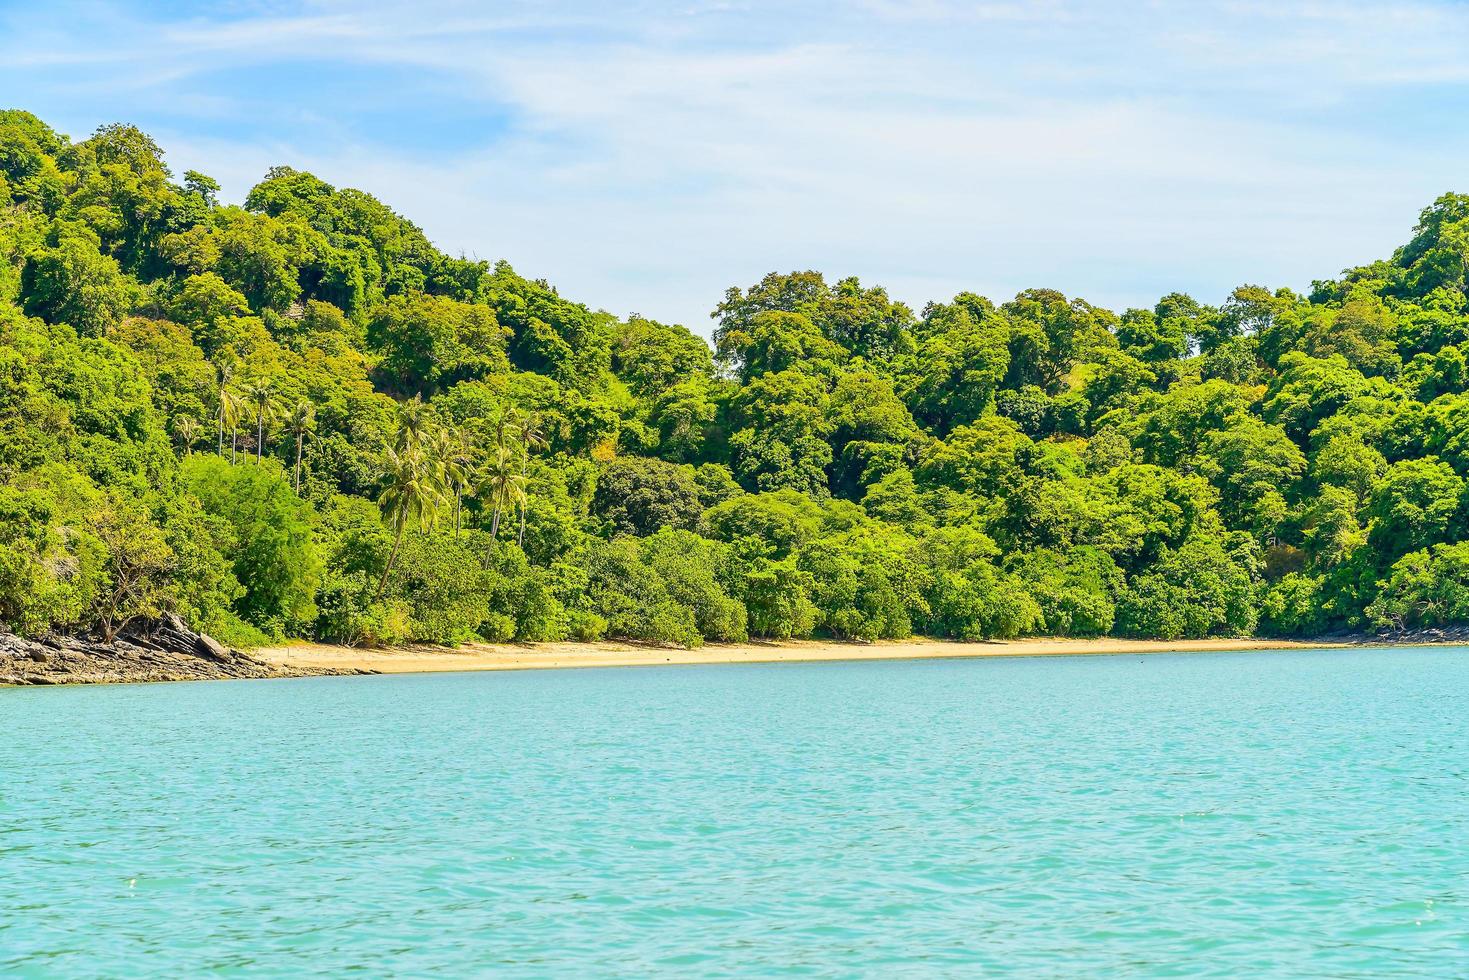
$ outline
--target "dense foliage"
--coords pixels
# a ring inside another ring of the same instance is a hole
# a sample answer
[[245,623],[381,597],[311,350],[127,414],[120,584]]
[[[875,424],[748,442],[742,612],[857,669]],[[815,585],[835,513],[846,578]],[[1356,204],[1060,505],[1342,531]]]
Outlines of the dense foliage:
[[132,618],[171,610],[236,644],[295,634],[351,643],[624,637],[675,645],[756,637],[1004,637],[1033,633],[1172,637],[1434,625],[1469,617],[1469,198],[1447,194],[1423,212],[1412,239],[1392,257],[1297,292],[1242,285],[1218,308],[1176,293],[1120,315],[1045,288],[1000,304],[968,292],[915,313],[880,289],[804,271],[729,290],[716,309],[713,347],[683,327],[595,312],[510,269],[441,254],[418,229],[370,196],[282,166],[269,172],[241,207],[221,205],[209,176],[171,173],[157,144],[132,126],[109,126],[75,143],[23,111],[0,120],[0,628],[115,631]]

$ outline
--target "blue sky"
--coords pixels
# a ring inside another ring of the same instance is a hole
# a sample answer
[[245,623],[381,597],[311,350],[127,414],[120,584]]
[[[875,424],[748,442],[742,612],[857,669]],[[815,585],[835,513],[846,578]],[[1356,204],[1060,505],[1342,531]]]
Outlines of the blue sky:
[[1216,304],[1241,282],[1304,287],[1347,266],[1386,256],[1408,236],[1418,211],[1444,190],[1469,191],[1469,4],[1438,2],[955,2],[951,0],[591,2],[424,2],[0,3],[0,103],[30,109],[76,139],[106,121],[136,122],[160,139],[174,168],[210,172],[237,202],[270,165],[286,163],[373,193],[422,226],[442,249],[510,263],[591,305],[709,329],[708,313],[726,288],[777,270],[812,268],[882,284],[914,306],[968,289],[1002,300],[1029,286],[1049,286],[1122,310],[1179,289]]

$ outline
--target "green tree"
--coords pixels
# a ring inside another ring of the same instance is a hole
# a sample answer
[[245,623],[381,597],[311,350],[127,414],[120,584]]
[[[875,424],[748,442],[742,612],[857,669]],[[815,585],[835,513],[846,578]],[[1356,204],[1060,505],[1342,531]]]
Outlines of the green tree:
[[302,400],[295,403],[287,415],[285,425],[286,429],[294,438],[295,448],[292,475],[293,488],[299,496],[300,490],[304,443],[305,437],[315,428],[316,416],[314,406],[308,401]]
[[416,446],[400,451],[389,448],[385,464],[385,486],[378,501],[394,532],[393,544],[386,561],[378,587],[378,597],[383,594],[406,532],[411,524],[426,529],[435,522],[441,490],[432,467]]
[[257,430],[256,446],[257,464],[262,460],[265,443],[265,431],[266,421],[274,418],[274,408],[275,388],[269,381],[259,380],[246,386],[243,396],[246,402],[254,412]]
[[280,468],[275,465],[233,467],[214,457],[196,456],[182,462],[182,474],[186,487],[198,498],[205,512],[222,520],[230,532],[230,540],[224,551],[243,590],[234,607],[246,621],[275,636],[305,627],[316,618],[315,596],[321,580],[321,563],[313,536],[314,514],[309,504],[297,497]]

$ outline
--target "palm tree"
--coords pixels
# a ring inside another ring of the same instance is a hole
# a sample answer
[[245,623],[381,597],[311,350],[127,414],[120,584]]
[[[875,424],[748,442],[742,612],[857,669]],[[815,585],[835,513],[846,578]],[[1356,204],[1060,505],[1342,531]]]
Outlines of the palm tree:
[[297,402],[286,419],[286,430],[295,436],[295,458],[293,470],[293,484],[296,494],[300,494],[300,476],[303,452],[304,435],[314,429],[315,415],[314,405],[304,399]]
[[401,453],[390,448],[386,459],[387,477],[386,486],[379,501],[395,531],[395,539],[379,585],[378,596],[383,594],[406,530],[410,523],[415,523],[424,528],[431,526],[436,516],[441,493],[431,468],[418,451],[412,450]]
[[402,403],[400,407],[399,428],[396,435],[394,448],[400,453],[415,451],[422,447],[428,435],[431,422],[427,406],[417,394],[411,401]]
[[490,492],[492,503],[492,525],[491,530],[492,540],[496,540],[502,511],[512,503],[523,502],[525,478],[516,470],[513,457],[509,450],[501,447],[485,469],[486,487]]
[[438,431],[434,443],[434,455],[438,465],[438,474],[442,487],[454,493],[454,523],[455,541],[459,539],[461,528],[461,512],[463,495],[470,487],[473,475],[472,461],[464,434],[458,430],[451,429]]
[[522,548],[525,534],[527,496],[524,490],[528,484],[527,471],[528,461],[532,448],[542,448],[548,444],[546,436],[541,427],[538,417],[532,414],[528,414],[517,419],[516,432],[522,444],[521,469],[521,487],[519,497],[519,529],[516,544]]
[[228,386],[234,372],[233,364],[227,361],[220,364],[218,370],[219,377],[218,398],[219,407],[218,412],[218,455],[223,456],[224,434],[228,418],[228,407],[230,400]]
[[[222,427],[228,427],[231,439],[231,454],[230,459],[232,464],[236,462],[239,434],[239,424],[242,419],[244,404],[242,398],[226,388],[220,391],[220,410]],[[221,438],[220,452],[222,456],[223,447]]]
[[501,410],[495,422],[494,443],[497,450],[505,449],[507,445],[507,436],[515,429],[518,422],[518,414],[514,408]]
[[264,438],[264,427],[266,419],[274,416],[272,401],[276,392],[269,381],[262,380],[247,386],[244,395],[245,401],[255,409],[257,425],[257,464],[263,459]]
[[185,416],[177,419],[174,423],[174,434],[181,442],[185,456],[191,455],[193,445],[197,442],[202,432],[202,427],[198,421],[191,417]]

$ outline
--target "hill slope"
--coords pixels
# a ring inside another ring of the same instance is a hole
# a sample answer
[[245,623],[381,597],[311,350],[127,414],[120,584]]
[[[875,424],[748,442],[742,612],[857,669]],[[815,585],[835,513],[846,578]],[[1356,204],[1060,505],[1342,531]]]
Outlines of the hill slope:
[[999,304],[967,292],[914,313],[875,287],[801,271],[730,290],[716,308],[715,348],[684,328],[590,310],[510,268],[442,255],[415,226],[370,196],[282,166],[269,172],[241,207],[221,205],[207,175],[171,173],[157,144],[132,126],[109,126],[76,143],[19,110],[0,118],[0,628],[31,636],[50,630],[114,633],[132,620],[169,611],[235,645],[293,634],[346,643],[621,637],[676,644],[761,637],[1005,637],[1026,634],[1192,637],[1437,624],[1468,619],[1469,337],[1469,197],[1446,195],[1423,212],[1413,238],[1391,258],[1316,284],[1310,295],[1243,285],[1216,308],[1177,293],[1120,314],[1041,288]]

